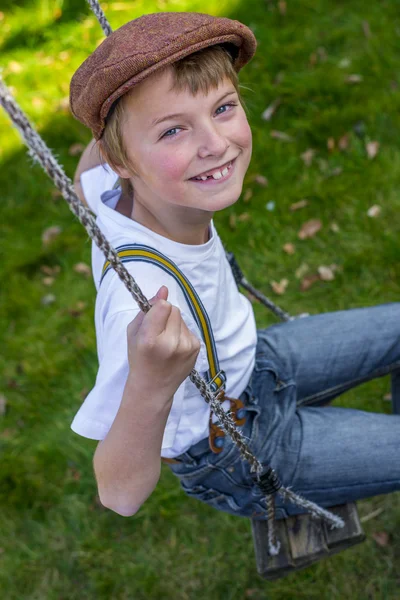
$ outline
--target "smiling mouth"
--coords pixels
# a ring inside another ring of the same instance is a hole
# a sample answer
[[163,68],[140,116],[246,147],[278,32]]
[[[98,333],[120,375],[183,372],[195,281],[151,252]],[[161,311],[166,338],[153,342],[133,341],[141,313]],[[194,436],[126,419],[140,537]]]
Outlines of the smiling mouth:
[[232,167],[234,162],[236,158],[230,161],[223,166],[213,170],[209,170],[213,172],[208,175],[202,175],[190,178],[191,181],[200,181],[213,180],[211,179],[217,180],[221,179],[227,176]]

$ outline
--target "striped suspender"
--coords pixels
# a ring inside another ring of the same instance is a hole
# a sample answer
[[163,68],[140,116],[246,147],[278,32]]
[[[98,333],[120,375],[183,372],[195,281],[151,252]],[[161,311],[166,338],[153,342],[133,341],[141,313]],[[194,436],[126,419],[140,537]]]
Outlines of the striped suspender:
[[[207,379],[213,393],[220,389],[225,389],[226,376],[224,371],[220,370],[217,352],[211,324],[205,308],[193,286],[174,262],[157,250],[146,245],[134,244],[120,246],[116,248],[119,257],[122,262],[140,261],[150,263],[156,265],[171,275],[177,281],[181,288],[187,301],[191,313],[199,328],[206,347],[209,367],[207,374]],[[111,268],[109,261],[106,261],[103,267],[100,285],[107,273]]]

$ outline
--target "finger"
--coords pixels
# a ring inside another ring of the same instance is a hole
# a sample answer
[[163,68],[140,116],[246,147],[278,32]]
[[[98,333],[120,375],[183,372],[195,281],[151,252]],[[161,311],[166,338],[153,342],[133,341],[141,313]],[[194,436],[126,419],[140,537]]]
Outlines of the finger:
[[140,328],[142,324],[143,320],[145,316],[145,312],[140,311],[139,312],[136,316],[128,325],[127,330],[128,336],[128,340],[132,337],[136,336],[138,331]]
[[173,306],[168,302],[161,299],[157,299],[148,313],[146,313],[141,329],[143,333],[152,337],[160,335],[165,329]]

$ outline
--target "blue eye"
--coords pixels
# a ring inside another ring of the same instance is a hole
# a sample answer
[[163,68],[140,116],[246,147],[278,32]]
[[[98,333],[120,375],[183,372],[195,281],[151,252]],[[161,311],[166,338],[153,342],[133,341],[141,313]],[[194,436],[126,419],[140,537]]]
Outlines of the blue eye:
[[[177,134],[175,133],[181,129],[182,128],[176,127],[167,131],[162,135],[160,139],[162,139],[166,137],[173,137]],[[221,109],[231,106],[232,107],[237,106],[237,102],[231,102],[220,106],[216,111],[217,114],[223,114],[228,111],[226,110],[225,110],[221,112],[217,112]]]

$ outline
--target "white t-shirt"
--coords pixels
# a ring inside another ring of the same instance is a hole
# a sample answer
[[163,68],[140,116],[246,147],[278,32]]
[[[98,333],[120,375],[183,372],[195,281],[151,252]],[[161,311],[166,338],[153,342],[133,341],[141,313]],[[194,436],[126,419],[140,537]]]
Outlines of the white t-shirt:
[[[107,166],[100,165],[81,174],[81,182],[84,195],[91,209],[97,216],[97,224],[114,248],[128,244],[142,244],[158,250],[175,263],[194,287],[206,310],[212,326],[220,367],[225,371],[227,379],[225,391],[227,396],[238,398],[248,384],[254,367],[257,336],[255,320],[251,304],[247,298],[238,291],[223,246],[212,221],[210,225],[210,239],[202,245],[186,245],[165,238],[115,210],[121,191],[119,187],[112,191],[118,176]],[[99,368],[95,384],[77,413],[71,425],[73,431],[85,437],[98,440],[104,439],[111,427],[120,405],[128,373],[126,328],[139,312],[139,307],[114,271],[110,270],[100,283],[105,258],[93,242],[92,249],[92,269],[97,292],[95,315]],[[169,458],[177,456],[209,434],[209,407],[193,383],[187,378],[176,391],[165,429],[162,444],[162,456]],[[191,313],[182,289],[172,276],[157,265],[135,261],[124,264],[148,299],[154,296],[161,286],[166,285],[169,291],[168,301],[179,308],[186,325],[201,340],[201,348],[194,368],[205,378],[209,368],[206,347],[195,319]]]

